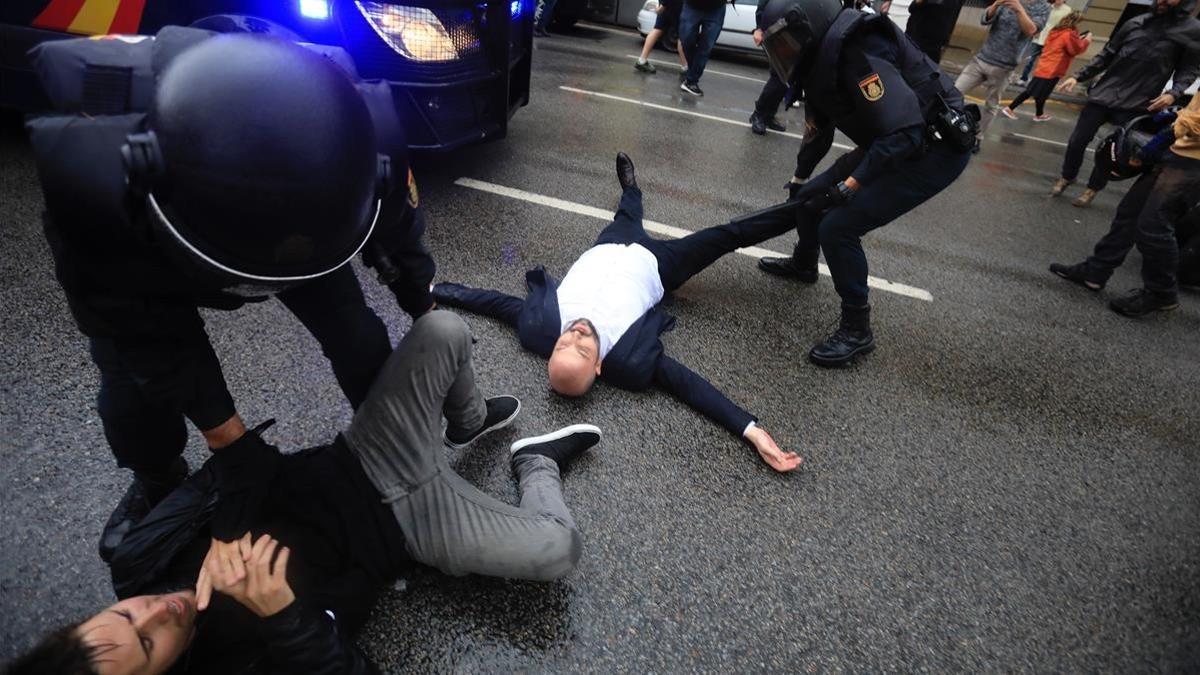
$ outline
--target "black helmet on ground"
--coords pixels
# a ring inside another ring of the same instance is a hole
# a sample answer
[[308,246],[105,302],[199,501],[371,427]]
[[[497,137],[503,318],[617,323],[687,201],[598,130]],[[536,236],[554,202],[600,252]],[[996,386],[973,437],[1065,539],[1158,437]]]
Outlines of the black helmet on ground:
[[764,31],[763,45],[772,68],[783,82],[790,83],[794,81],[800,66],[812,54],[843,8],[842,0],[768,0],[762,12]]
[[1125,180],[1138,175],[1151,167],[1151,161],[1145,161],[1135,166],[1130,162],[1155,135],[1163,124],[1155,121],[1153,115],[1142,115],[1132,119],[1101,140],[1095,150],[1095,162],[1112,180]]
[[258,296],[327,274],[346,264],[363,246],[373,229],[388,166],[377,152],[375,130],[365,101],[345,73],[323,56],[286,40],[258,35],[223,35],[210,38],[176,56],[160,79],[148,121],[148,133],[132,135],[123,150],[130,182],[145,191],[153,223],[176,262],[210,286]]

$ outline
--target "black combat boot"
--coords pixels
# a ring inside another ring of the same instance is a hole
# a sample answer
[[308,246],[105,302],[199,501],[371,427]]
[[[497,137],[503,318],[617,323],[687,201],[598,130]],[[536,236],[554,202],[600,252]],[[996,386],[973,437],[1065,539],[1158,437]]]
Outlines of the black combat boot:
[[857,307],[848,307],[843,305],[839,327],[827,340],[814,346],[810,351],[809,358],[814,364],[824,367],[834,367],[846,365],[852,362],[856,356],[874,351],[875,345],[869,321],[870,310],[869,306]]
[[103,528],[98,548],[100,556],[105,562],[109,562],[122,540],[136,524],[142,520],[153,508],[185,480],[188,474],[188,466],[183,457],[177,457],[167,469],[161,472],[135,472],[134,479],[124,494]]

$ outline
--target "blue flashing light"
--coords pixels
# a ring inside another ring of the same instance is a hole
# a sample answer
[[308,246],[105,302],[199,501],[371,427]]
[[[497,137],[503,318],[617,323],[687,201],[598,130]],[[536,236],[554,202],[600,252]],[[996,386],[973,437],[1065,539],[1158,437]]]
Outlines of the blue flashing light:
[[521,10],[521,5],[520,0],[512,0],[510,8],[511,17],[515,19],[520,16]]
[[299,0],[299,8],[301,15],[307,18],[324,20],[330,18],[330,10],[328,0]]

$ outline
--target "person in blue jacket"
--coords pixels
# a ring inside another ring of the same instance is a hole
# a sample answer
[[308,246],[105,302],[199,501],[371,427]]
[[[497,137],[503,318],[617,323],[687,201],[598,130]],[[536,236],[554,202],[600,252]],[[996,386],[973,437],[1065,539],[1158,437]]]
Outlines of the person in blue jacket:
[[584,395],[599,376],[619,387],[636,391],[658,386],[753,445],[765,462],[781,473],[799,468],[802,458],[794,452],[782,451],[752,415],[733,403],[710,383],[665,353],[659,335],[674,328],[675,319],[657,307],[666,293],[676,289],[725,254],[768,238],[759,225],[724,224],[673,241],[656,240],[647,235],[642,224],[642,198],[631,159],[622,152],[617,158],[617,174],[623,193],[613,222],[602,231],[594,245],[577,260],[560,283],[540,266],[525,275],[530,294],[524,300],[495,291],[475,289],[452,283],[438,283],[432,293],[439,306],[459,307],[498,319],[515,327],[523,347],[548,359],[549,385],[559,394],[572,397]]

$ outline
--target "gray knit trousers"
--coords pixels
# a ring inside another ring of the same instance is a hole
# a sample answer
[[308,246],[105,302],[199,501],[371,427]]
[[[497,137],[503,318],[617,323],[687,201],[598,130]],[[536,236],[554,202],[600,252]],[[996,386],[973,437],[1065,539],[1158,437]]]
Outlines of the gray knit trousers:
[[581,554],[581,539],[561,493],[560,473],[556,462],[538,454],[515,457],[512,465],[520,483],[521,505],[516,509],[481,492],[450,469],[442,441],[441,416],[445,416],[452,430],[478,429],[486,417],[484,398],[476,386],[471,360],[472,339],[467,325],[459,316],[445,311],[431,311],[417,320],[387,361],[344,436],[368,476],[393,511],[405,535],[407,551],[416,560],[450,575],[474,574],[545,581],[563,577],[572,571]]

